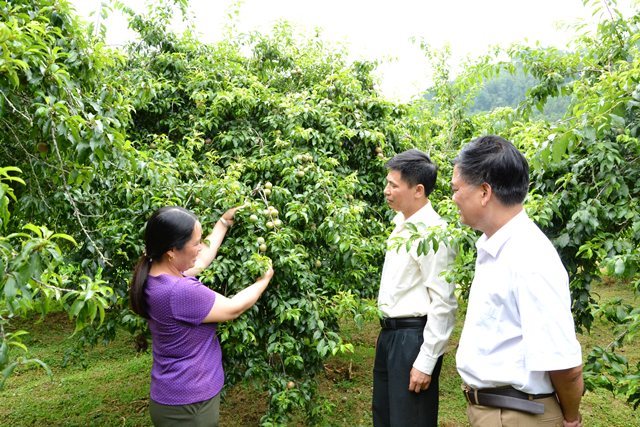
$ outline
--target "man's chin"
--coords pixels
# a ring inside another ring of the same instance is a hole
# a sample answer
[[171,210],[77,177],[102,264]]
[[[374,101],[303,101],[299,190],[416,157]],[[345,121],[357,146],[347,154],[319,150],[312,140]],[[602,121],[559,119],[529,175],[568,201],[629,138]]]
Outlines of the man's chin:
[[475,229],[464,217],[460,217],[460,222],[461,224],[469,227],[475,230]]

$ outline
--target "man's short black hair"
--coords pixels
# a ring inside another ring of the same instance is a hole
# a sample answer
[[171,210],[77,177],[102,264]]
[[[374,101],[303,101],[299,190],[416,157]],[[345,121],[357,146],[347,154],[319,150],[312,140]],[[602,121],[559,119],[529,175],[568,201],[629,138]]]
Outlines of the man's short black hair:
[[521,152],[509,141],[501,137],[493,135],[478,137],[464,146],[454,161],[464,181],[473,185],[489,184],[497,198],[503,205],[510,206],[522,203],[527,195],[529,184],[529,167],[527,161]]
[[437,166],[431,160],[427,154],[417,149],[411,149],[398,154],[386,162],[385,166],[389,169],[399,171],[402,179],[412,187],[422,183],[425,192],[425,196],[429,196],[435,187],[437,175]]

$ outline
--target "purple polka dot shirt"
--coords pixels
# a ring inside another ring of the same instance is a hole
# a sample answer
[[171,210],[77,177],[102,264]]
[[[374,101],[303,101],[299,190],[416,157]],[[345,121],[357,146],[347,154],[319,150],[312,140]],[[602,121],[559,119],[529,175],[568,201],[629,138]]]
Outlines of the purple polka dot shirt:
[[148,276],[145,292],[149,318],[148,322],[152,337],[153,361],[150,392],[151,398],[158,403],[168,405],[181,405],[199,402],[210,399],[219,393],[224,383],[224,377],[220,344],[216,334],[216,323],[201,323],[213,307],[216,296],[215,292],[205,286],[194,277],[178,277],[162,274],[158,276]]

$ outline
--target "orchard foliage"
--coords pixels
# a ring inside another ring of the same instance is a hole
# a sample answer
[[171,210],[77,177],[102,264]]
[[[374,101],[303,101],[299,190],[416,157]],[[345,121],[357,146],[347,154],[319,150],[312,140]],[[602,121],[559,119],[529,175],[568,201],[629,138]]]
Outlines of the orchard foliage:
[[[39,360],[31,357],[21,339],[27,332],[9,326],[12,319],[63,310],[76,319],[76,332],[93,323],[100,323],[105,317],[105,311],[113,299],[113,292],[100,277],[100,268],[87,273],[73,262],[72,254],[77,241],[72,235],[88,240],[80,245],[87,248],[92,242],[81,209],[79,188],[89,181],[111,145],[119,138],[119,122],[115,117],[122,113],[109,102],[119,94],[103,87],[100,81],[105,71],[113,62],[98,45],[88,43],[81,27],[72,15],[66,2],[0,1],[0,308],[0,387],[18,365],[36,363],[47,367]],[[62,229],[66,233],[54,233],[51,228]]]
[[[347,64],[343,53],[327,49],[319,39],[297,40],[286,24],[276,27],[272,36],[251,34],[214,45],[204,45],[188,34],[179,38],[166,31],[166,14],[133,15],[131,24],[142,36],[130,49],[127,62],[119,72],[135,103],[130,133],[138,150],[153,159],[173,157],[175,171],[189,184],[187,192],[173,200],[196,211],[207,229],[227,207],[244,204],[212,267],[200,276],[205,284],[229,296],[253,282],[264,269],[265,257],[271,258],[276,273],[271,285],[255,307],[235,321],[219,325],[229,383],[245,378],[264,378],[271,397],[266,423],[282,424],[292,407],[307,407],[310,418],[326,410],[314,402],[315,374],[323,369],[323,362],[328,355],[352,350],[339,334],[338,320],[345,315],[360,320],[364,314],[376,314],[364,299],[376,296],[389,212],[383,209],[382,191],[385,174],[384,159],[408,145],[400,124],[405,110],[379,98],[373,87],[370,63]],[[176,190],[169,186],[156,188],[156,197]],[[285,387],[292,380],[296,388]]]
[[[268,291],[254,308],[234,322],[220,326],[229,383],[245,378],[262,379],[271,399],[264,423],[282,424],[293,407],[305,407],[311,419],[328,409],[315,399],[315,376],[327,356],[352,349],[340,336],[338,319],[376,316],[369,298],[375,296],[390,212],[383,208],[384,159],[411,145],[402,125],[405,109],[380,98],[373,88],[370,63],[347,63],[345,53],[326,48],[319,39],[299,41],[285,24],[273,36],[249,35],[210,45],[202,44],[188,33],[180,37],[167,30],[172,5],[163,3],[138,16],[120,4],[141,38],[124,53],[108,50],[74,19],[65,2],[14,2],[6,6],[6,21],[13,25],[9,34],[27,34],[32,38],[10,45],[18,84],[9,72],[3,75],[3,163],[19,166],[24,174],[24,188],[15,190],[16,206],[9,227],[17,228],[26,218],[65,230],[79,244],[61,258],[66,288],[79,298],[61,297],[61,304],[80,319],[84,342],[111,337],[119,323],[139,334],[145,324],[127,310],[126,291],[132,265],[142,250],[142,228],[152,210],[171,203],[195,210],[207,230],[226,208],[244,204],[212,268],[201,276],[204,283],[229,296],[256,280],[270,258],[277,273]],[[85,292],[87,284],[103,286],[104,279],[114,291],[106,300],[99,292]],[[103,301],[113,303],[100,327],[90,322],[103,319]]]

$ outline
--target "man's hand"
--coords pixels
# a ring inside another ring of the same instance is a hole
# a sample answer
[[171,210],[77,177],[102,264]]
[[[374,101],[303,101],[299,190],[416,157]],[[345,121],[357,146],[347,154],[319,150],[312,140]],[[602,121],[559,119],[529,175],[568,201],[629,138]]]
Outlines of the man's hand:
[[562,370],[549,371],[549,376],[555,389],[564,417],[564,427],[581,427],[581,420],[579,411],[579,407],[584,389],[584,384],[582,372],[582,364],[576,367]]
[[410,376],[409,391],[414,391],[412,392],[418,393],[424,390],[428,389],[431,381],[431,375],[428,375],[420,371],[413,367],[410,372]]
[[580,418],[574,421],[568,422],[570,421],[563,420],[563,427],[582,427],[581,416]]

